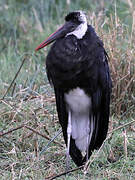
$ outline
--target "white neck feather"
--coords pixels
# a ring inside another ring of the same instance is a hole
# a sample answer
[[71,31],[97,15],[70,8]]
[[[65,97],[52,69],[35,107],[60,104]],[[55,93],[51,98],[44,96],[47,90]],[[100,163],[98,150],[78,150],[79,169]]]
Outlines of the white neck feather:
[[85,34],[87,30],[87,22],[83,22],[85,23],[81,23],[74,31],[67,34],[66,36],[70,35],[74,35],[78,38],[76,39],[82,39]]

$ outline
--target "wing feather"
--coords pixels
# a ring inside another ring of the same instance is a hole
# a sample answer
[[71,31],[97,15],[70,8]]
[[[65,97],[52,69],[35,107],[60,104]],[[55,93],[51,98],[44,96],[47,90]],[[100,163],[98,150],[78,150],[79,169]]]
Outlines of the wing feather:
[[[101,146],[107,135],[109,119],[110,101],[110,96],[111,92],[112,84],[109,71],[108,62],[108,57],[106,52],[104,52],[105,59],[103,62],[103,55],[102,57],[99,61],[99,63],[97,67],[98,69],[99,74],[98,77],[98,85],[95,92],[91,93],[92,103],[92,114],[90,114],[90,124],[91,122],[91,118],[93,118],[94,124],[94,128],[90,144],[89,145],[89,146],[88,159],[92,153],[93,150],[95,149],[99,149]],[[87,158],[86,159],[86,155],[83,161],[85,162]],[[90,92],[89,90],[88,94]]]

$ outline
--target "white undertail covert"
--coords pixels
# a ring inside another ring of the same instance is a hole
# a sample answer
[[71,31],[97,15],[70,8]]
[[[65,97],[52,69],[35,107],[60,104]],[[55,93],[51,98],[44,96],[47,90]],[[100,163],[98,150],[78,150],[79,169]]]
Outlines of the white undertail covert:
[[[75,139],[75,143],[79,150],[82,151],[87,151],[91,138],[93,130],[93,122],[92,118],[90,121],[91,103],[91,99],[82,89],[78,88],[77,88],[75,89],[74,89],[65,94],[65,100],[68,106],[68,111],[72,112],[71,113],[71,125],[69,124],[71,128],[71,134],[73,139]],[[69,130],[69,125],[68,127],[68,132]]]

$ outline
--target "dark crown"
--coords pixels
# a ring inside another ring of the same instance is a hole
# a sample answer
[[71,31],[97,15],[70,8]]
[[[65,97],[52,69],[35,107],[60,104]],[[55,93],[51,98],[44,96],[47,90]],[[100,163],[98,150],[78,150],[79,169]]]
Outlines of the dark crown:
[[80,17],[79,19],[80,15],[80,12],[78,11],[76,12],[70,12],[65,18],[66,21],[79,22],[80,22]]

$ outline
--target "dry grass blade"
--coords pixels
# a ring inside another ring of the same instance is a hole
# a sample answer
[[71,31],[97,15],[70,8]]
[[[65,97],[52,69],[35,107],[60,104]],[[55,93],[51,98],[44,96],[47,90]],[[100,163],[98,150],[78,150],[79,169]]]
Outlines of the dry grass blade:
[[96,153],[95,155],[91,156],[91,157],[86,163],[84,167],[84,174],[86,174],[89,168],[89,167],[95,160],[96,159],[103,148],[105,144],[105,143],[111,136],[111,135],[107,137],[104,141],[102,145]]
[[70,173],[81,169],[85,166],[83,164],[82,166],[72,169],[68,171],[63,172],[55,176],[47,177],[46,176],[45,180],[52,180],[62,176]]
[[56,134],[48,143],[42,150],[40,153],[40,155],[47,150],[48,146],[52,143],[50,142],[54,142],[54,141],[58,135],[62,132],[61,128]]
[[22,128],[26,125],[24,124],[21,125],[15,128],[11,129],[6,132],[2,133],[0,131],[0,137],[1,137],[10,133],[12,133],[12,132]]
[[118,130],[130,125],[134,123],[135,123],[135,120],[133,120],[129,122],[120,126],[116,128],[111,131],[108,132],[108,134],[110,134]]
[[[51,138],[46,135],[41,133],[30,127],[26,125],[24,127],[28,129],[41,136],[47,139],[47,140],[51,140]],[[60,145],[62,147],[64,147],[62,144],[56,141],[54,141],[54,143]]]
[[43,28],[39,18],[37,12],[35,8],[32,8],[32,10],[36,20],[36,27],[35,27],[38,31],[42,33],[43,32]]
[[126,94],[129,87],[135,78],[135,73],[128,83],[123,92],[121,95],[121,99],[123,99],[125,95]]
[[2,99],[4,99],[7,94],[12,86],[20,71],[24,63],[27,58],[25,56],[19,68],[12,81],[10,85],[4,95]]
[[126,160],[128,155],[127,146],[127,133],[126,128],[123,132],[124,140],[124,149]]

